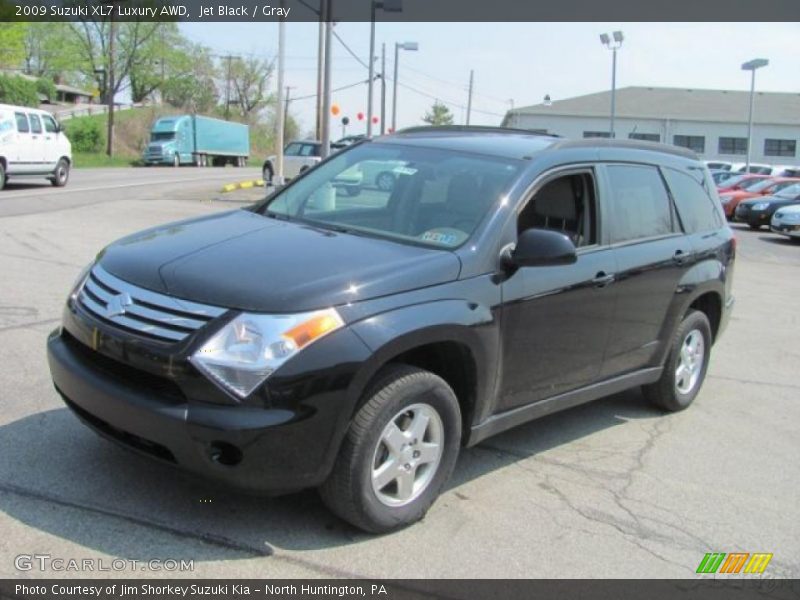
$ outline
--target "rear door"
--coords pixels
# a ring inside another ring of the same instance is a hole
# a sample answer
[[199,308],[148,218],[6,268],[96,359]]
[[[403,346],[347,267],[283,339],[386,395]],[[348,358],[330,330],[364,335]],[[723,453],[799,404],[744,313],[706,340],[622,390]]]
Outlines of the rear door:
[[603,379],[652,366],[668,334],[665,329],[668,312],[678,288],[679,282],[692,261],[692,247],[687,237],[682,234],[676,212],[659,169],[652,165],[626,163],[622,164],[607,164],[602,168],[606,214],[604,224],[608,227],[617,268],[615,285],[617,298],[611,333],[602,372]]

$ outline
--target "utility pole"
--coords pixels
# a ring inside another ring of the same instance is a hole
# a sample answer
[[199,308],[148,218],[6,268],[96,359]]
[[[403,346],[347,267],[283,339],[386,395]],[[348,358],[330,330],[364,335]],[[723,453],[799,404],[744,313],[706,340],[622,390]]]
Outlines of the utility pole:
[[474,70],[470,70],[470,74],[468,96],[468,100],[466,114],[466,123],[467,127],[470,123],[470,119],[471,113],[473,90],[474,80]]
[[331,56],[332,34],[333,23],[332,22],[331,0],[322,0],[325,6],[325,34],[324,53],[325,57],[324,68],[323,98],[321,116],[321,158],[326,158],[330,152],[330,124],[331,96]]
[[381,98],[380,131],[381,135],[385,135],[386,109],[386,44],[382,42],[381,67]]
[[368,62],[368,92],[367,111],[366,138],[372,137],[373,98],[374,73],[375,43],[375,23],[377,3],[376,0],[370,0],[370,8],[371,12],[370,25],[370,38]]
[[284,111],[284,124],[288,123],[288,113],[290,101],[290,90],[295,88],[294,86],[290,86],[286,85],[285,88]]
[[325,18],[324,20],[326,0],[320,0],[318,43],[317,78],[316,108],[315,139],[321,139],[322,116],[322,102],[324,73],[325,51]]
[[231,73],[231,61],[235,57],[231,55],[221,56],[222,59],[227,61],[226,79],[225,98],[225,120],[229,120],[230,95]]
[[[276,104],[277,108],[276,139],[276,159],[277,181],[273,181],[274,185],[283,185],[284,163],[284,144],[285,112],[281,110],[282,101],[285,61],[285,20],[281,18],[278,25],[278,54],[277,77],[277,100]],[[288,87],[286,101],[288,106]],[[279,6],[283,7],[283,1],[281,1]]]
[[115,24],[112,4],[112,12],[109,18],[109,39],[108,46],[109,52],[108,71],[107,94],[107,110],[108,114],[107,123],[107,156],[112,157],[113,153],[114,112],[115,81],[114,77],[115,29]]

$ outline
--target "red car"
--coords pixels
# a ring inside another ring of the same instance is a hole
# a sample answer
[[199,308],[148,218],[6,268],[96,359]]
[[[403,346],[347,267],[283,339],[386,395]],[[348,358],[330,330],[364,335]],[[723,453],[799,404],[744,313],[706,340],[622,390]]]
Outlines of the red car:
[[758,180],[771,179],[770,176],[766,175],[751,173],[743,173],[740,175],[731,177],[723,181],[716,187],[719,193],[743,189],[743,187],[753,183]]
[[761,196],[773,195],[782,189],[796,183],[800,182],[800,178],[776,177],[768,177],[770,178],[756,179],[746,183],[738,189],[722,192],[719,194],[723,209],[727,218],[732,221],[737,206],[742,201]]

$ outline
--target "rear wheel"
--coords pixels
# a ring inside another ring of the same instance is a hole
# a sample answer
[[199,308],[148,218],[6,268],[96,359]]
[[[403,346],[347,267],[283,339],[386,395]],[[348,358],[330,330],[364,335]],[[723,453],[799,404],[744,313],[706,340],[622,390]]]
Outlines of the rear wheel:
[[438,496],[453,470],[459,450],[461,434],[461,417],[457,398],[448,384],[434,373],[403,365],[395,365],[385,370],[368,393],[368,400],[357,413],[349,429],[332,472],[320,491],[327,506],[341,518],[366,531],[381,533],[401,528],[422,518]]
[[760,224],[748,223],[749,228],[752,230],[759,230],[761,229],[761,225]]
[[1,190],[5,187],[6,179],[7,181],[5,167],[3,162],[0,162],[0,190]]
[[69,177],[69,164],[67,160],[62,157],[58,162],[51,178],[51,183],[56,187],[62,187],[67,184]]
[[266,186],[272,184],[274,173],[273,169],[270,163],[266,163],[262,169],[262,176]]
[[690,310],[679,325],[673,337],[670,352],[667,358],[661,378],[655,383],[643,387],[644,396],[666,411],[678,411],[687,408],[697,395],[703,383],[708,367],[712,342],[711,328],[707,317],[702,311]]
[[173,158],[173,167],[180,167],[180,158],[178,154],[176,153]]

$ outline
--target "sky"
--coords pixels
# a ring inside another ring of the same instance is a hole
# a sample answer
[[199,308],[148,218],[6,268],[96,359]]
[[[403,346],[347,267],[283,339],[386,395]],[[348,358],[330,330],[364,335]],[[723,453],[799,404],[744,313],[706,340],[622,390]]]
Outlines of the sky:
[[[386,42],[387,77],[393,77],[394,42],[417,41],[420,51],[399,51],[398,128],[421,124],[422,117],[437,98],[452,109],[456,123],[464,123],[470,70],[475,70],[471,124],[498,125],[511,105],[518,107],[541,103],[546,94],[556,100],[610,89],[612,53],[601,44],[598,34],[621,29],[626,37],[618,54],[617,85],[749,90],[750,74],[739,69],[742,63],[753,58],[768,58],[771,64],[757,72],[757,90],[800,93],[800,73],[797,58],[800,54],[800,23],[377,23],[376,32],[377,71],[380,67],[380,44]],[[290,112],[300,123],[303,136],[313,131],[316,84],[317,23],[286,23],[286,85],[292,86]],[[274,23],[192,23],[180,24],[183,31],[189,38],[211,47],[217,54],[257,55],[273,59],[277,54],[278,25]],[[346,134],[365,133],[365,123],[356,121],[357,112],[367,113],[367,83],[334,93],[332,101],[341,107],[341,115],[332,119],[331,137],[336,140],[342,132],[339,119],[346,114],[351,119]],[[333,44],[332,89],[367,80],[367,70],[334,37]],[[364,63],[369,53],[369,23],[338,23],[334,30]],[[387,81],[387,126],[391,120],[391,81]],[[375,115],[380,111],[380,84],[375,85]]]

